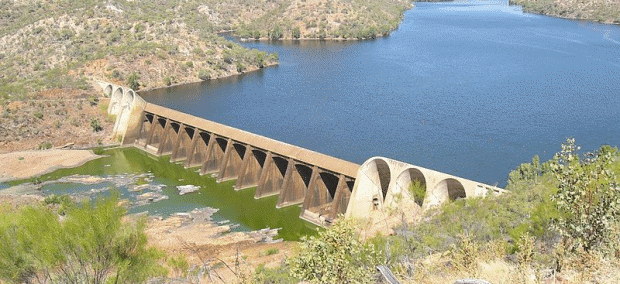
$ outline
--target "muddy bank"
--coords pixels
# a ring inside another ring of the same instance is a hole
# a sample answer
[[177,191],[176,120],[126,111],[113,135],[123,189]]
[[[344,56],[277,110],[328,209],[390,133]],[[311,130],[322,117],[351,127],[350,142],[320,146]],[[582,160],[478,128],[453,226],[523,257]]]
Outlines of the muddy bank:
[[90,150],[72,150],[52,149],[38,151],[36,150],[15,152],[0,154],[0,182],[4,182],[8,181],[33,177],[48,173],[60,168],[67,168],[79,166],[91,160],[101,157],[95,154]]

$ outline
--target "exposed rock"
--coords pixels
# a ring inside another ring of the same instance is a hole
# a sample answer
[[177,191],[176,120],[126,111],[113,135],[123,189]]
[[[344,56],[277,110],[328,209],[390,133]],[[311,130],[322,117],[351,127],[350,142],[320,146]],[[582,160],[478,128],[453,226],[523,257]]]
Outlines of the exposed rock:
[[177,188],[179,191],[179,195],[183,195],[189,193],[198,191],[200,188],[200,187],[193,185],[184,185],[182,186],[177,186]]

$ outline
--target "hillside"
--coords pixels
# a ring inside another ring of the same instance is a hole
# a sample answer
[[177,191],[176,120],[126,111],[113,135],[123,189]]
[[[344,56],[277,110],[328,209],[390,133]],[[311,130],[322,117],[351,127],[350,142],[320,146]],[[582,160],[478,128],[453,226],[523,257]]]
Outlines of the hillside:
[[596,21],[604,23],[620,23],[620,1],[598,0],[510,0],[510,4],[522,6],[524,11],[527,12],[564,18],[573,19]]
[[[409,0],[375,0],[371,1],[353,0],[281,0],[264,4],[237,10],[229,8],[238,6],[245,1],[235,0],[225,5],[221,4],[210,5],[211,9],[208,13],[216,18],[230,18],[235,19],[227,24],[240,36],[247,38],[283,38],[287,39],[302,38],[339,39],[365,39],[385,35],[397,28],[406,10],[413,6]],[[232,12],[242,16],[237,18],[225,12]],[[210,2],[220,2],[212,0]]]
[[89,80],[94,78],[112,81],[126,85],[129,77],[136,72],[141,88],[159,87],[179,82],[188,82],[215,77],[220,77],[278,62],[275,56],[243,48],[215,34],[212,26],[199,27],[200,22],[193,22],[182,7],[173,4],[150,2],[123,2],[119,4],[106,4],[95,1],[76,2],[72,1],[3,1],[0,19],[0,38],[1,56],[0,95],[5,99],[11,96],[16,98],[37,97],[36,92],[45,89],[67,88],[90,89]]
[[368,38],[387,33],[396,28],[405,10],[412,5],[406,0],[381,0],[371,1],[351,0],[329,1],[320,0],[200,1],[191,0],[180,3],[173,1],[55,1],[3,0],[0,15],[0,71],[0,98],[23,98],[35,96],[37,91],[54,88],[89,88],[89,79],[96,78],[127,84],[128,78],[135,72],[142,89],[226,76],[276,63],[277,56],[246,49],[217,35],[219,31],[233,30],[242,37],[249,33],[258,38],[315,38],[319,37]]
[[[77,101],[86,102],[89,98],[103,95],[94,89],[96,79],[128,86],[141,90],[224,77],[276,64],[279,56],[245,48],[219,35],[224,30],[245,37],[282,39],[291,38],[375,38],[397,28],[405,10],[411,7],[409,0],[267,0],[245,1],[188,0],[182,2],[163,0],[150,1],[142,0],[80,1],[58,0],[0,0],[0,120],[0,132],[4,138],[0,142],[0,151],[38,148],[43,142],[56,146],[79,140],[81,145],[91,140],[103,140],[100,133],[91,137],[80,128],[89,120],[78,112],[65,114],[64,110],[43,107],[51,100],[53,105]],[[87,115],[103,124],[104,131],[108,131],[110,118],[103,112],[94,112]],[[75,117],[75,129],[63,127],[60,134],[60,125],[66,125]],[[18,103],[24,101],[41,100],[33,103]],[[32,115],[42,113],[44,119]],[[56,127],[49,127],[52,122]]]

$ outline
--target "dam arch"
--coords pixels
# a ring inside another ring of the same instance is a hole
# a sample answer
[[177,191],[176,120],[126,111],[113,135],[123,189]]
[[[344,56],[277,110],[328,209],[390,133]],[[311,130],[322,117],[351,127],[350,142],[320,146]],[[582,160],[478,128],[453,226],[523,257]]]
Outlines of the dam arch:
[[467,194],[465,189],[462,183],[456,179],[452,178],[446,178],[437,183],[430,192],[427,192],[427,198],[428,206],[433,206],[442,204],[446,202],[453,201],[462,198],[466,198]]
[[[396,179],[395,184],[396,189],[391,191],[393,192],[395,191],[401,194],[408,195],[414,202],[418,207],[422,207],[426,198],[427,194],[426,179],[424,175],[420,169],[413,167],[406,169],[400,173]],[[413,183],[417,183],[422,192],[410,192],[410,187]],[[393,200],[389,200],[385,203],[388,203]],[[389,197],[394,198],[393,195]]]
[[117,87],[114,91],[110,100],[110,105],[108,109],[108,114],[117,115],[119,114],[122,100],[123,96],[123,90],[121,87]]
[[133,104],[135,96],[135,94],[133,90],[127,90],[129,91],[125,91],[123,95],[123,105],[127,105],[129,108]]
[[103,93],[104,91],[104,96],[109,97],[111,97],[113,88],[113,86],[109,84],[104,88]]
[[347,216],[367,218],[382,218],[385,206],[400,206],[398,195],[408,192],[410,182],[419,182],[426,190],[426,199],[422,201],[414,196],[410,200],[422,208],[449,200],[485,194],[489,192],[502,193],[501,189],[383,157],[373,157],[364,162],[361,166],[342,160],[187,114],[145,102],[135,91],[110,84],[101,83],[102,89],[112,89],[112,97],[108,112],[117,114],[115,134],[126,135],[122,140],[122,145],[134,145],[156,155],[170,155],[170,161],[180,162],[186,167],[199,167],[199,174],[211,174],[218,181],[236,179],[234,190],[256,187],[255,199],[278,194],[277,207],[301,205],[300,217],[318,225],[328,224],[342,212]]

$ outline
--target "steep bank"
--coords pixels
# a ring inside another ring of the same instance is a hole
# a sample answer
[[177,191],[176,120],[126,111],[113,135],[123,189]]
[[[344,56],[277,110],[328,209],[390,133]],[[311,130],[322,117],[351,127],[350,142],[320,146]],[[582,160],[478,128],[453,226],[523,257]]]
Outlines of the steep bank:
[[602,23],[615,24],[620,23],[620,2],[616,1],[598,0],[514,0],[510,0],[510,5],[519,5],[523,7],[523,11],[527,12],[563,18],[593,21],[597,21]]
[[107,100],[101,99],[92,92],[73,89],[53,89],[35,93],[36,98],[26,101],[18,100],[0,102],[0,153],[25,150],[43,150],[55,147],[59,147],[69,144],[78,147],[92,147],[102,144],[112,144],[111,135],[114,123],[114,116],[107,116]]
[[[235,10],[220,4],[210,5],[207,10],[210,15],[217,17],[230,18],[235,19],[227,24],[232,26],[238,36],[245,38],[264,39],[327,39],[337,40],[354,39],[366,39],[387,35],[398,27],[405,11],[413,7],[412,2],[405,0],[352,0],[348,1],[340,0],[282,0],[278,1],[262,1],[254,2],[249,9]],[[244,16],[236,18],[229,13],[233,11]]]

